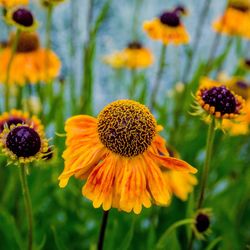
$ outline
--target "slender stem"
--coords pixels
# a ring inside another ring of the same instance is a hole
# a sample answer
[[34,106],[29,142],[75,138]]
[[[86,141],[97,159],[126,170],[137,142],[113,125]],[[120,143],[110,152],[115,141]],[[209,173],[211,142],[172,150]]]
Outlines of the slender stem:
[[215,133],[215,120],[213,117],[211,122],[210,122],[208,131],[206,147],[206,155],[203,172],[202,175],[201,184],[200,195],[198,200],[197,209],[200,209],[202,206],[204,200],[205,194],[205,190],[207,182],[209,171],[212,153],[213,146]]
[[21,165],[20,168],[20,177],[24,199],[26,211],[28,223],[28,250],[32,250],[33,238],[33,221],[32,208],[30,196],[29,190],[27,182],[26,173],[26,169],[24,165]]
[[129,98],[132,99],[135,97],[136,90],[137,80],[137,73],[136,69],[131,69],[131,82],[129,88]]
[[138,29],[137,31],[138,25],[139,11],[142,4],[143,0],[135,0],[135,5],[134,12],[132,20],[132,38],[135,40],[139,39],[138,38]]
[[167,47],[163,44],[162,43],[161,53],[158,68],[156,76],[154,83],[151,97],[150,106],[152,108],[154,108],[157,95],[157,94],[159,90],[161,79],[164,71],[165,65],[166,53],[166,49]]
[[[214,141],[215,131],[215,120],[213,117],[211,122],[210,122],[208,131],[206,147],[206,157],[205,159],[203,173],[202,172],[201,186],[200,193],[197,205],[197,210],[201,208],[202,207],[205,196],[205,191],[208,177],[210,166],[211,159]],[[193,231],[187,249],[190,250],[193,248],[193,242],[194,244],[195,235]]]
[[15,55],[17,48],[19,38],[20,34],[20,30],[17,30],[14,41],[12,47],[10,59],[8,63],[6,75],[6,78],[4,86],[5,88],[5,111],[8,111],[10,107],[9,108],[10,91],[9,84],[10,78],[10,74],[11,68]]
[[202,33],[201,35],[204,26],[207,15],[208,15],[211,3],[211,0],[205,0],[204,3],[204,5],[201,12],[200,13],[198,20],[194,37],[194,41],[191,54],[188,61],[187,62],[184,70],[183,73],[182,81],[185,82],[187,81],[191,72],[193,64],[193,59],[194,61],[195,54],[198,50],[198,48],[200,40]]
[[102,250],[103,248],[105,236],[105,234],[107,226],[108,219],[109,213],[110,210],[106,211],[103,211],[102,223],[100,229],[98,244],[98,250]]

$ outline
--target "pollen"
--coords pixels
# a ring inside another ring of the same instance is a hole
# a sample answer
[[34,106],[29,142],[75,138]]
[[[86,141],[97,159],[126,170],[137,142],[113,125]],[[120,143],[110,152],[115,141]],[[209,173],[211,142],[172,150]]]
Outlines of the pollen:
[[156,134],[156,123],[155,119],[147,107],[137,102],[130,100],[120,100],[112,103],[105,107],[100,113],[98,117],[98,134],[101,141],[107,148],[113,152],[125,157],[133,157],[141,154],[146,151],[151,144]]

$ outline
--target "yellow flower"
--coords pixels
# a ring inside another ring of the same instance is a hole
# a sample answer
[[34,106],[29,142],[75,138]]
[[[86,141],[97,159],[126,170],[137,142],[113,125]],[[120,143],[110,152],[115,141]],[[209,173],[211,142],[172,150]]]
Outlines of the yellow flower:
[[184,172],[188,172],[195,173],[197,170],[184,161],[175,158],[169,157],[166,148],[162,145],[160,135],[158,135],[159,127],[149,109],[143,105],[131,100],[120,100],[112,103],[105,107],[99,114],[97,119],[89,116],[83,115],[75,116],[67,120],[65,129],[67,134],[66,149],[63,155],[65,162],[65,169],[59,177],[60,182],[59,184],[62,188],[66,186],[72,174],[77,178],[87,180],[82,190],[82,194],[92,201],[95,208],[102,206],[104,210],[108,210],[112,207],[128,212],[134,211],[138,215],[141,211],[143,206],[148,208],[153,203],[161,205],[167,205],[170,201],[170,193],[162,172],[161,168],[172,169]]
[[29,0],[0,0],[0,6],[2,6],[6,8],[10,8],[20,5],[27,5],[29,2]]
[[158,40],[162,42],[166,45],[171,44],[177,45],[186,44],[189,42],[189,36],[184,25],[182,23],[180,19],[180,17],[177,12],[172,11],[174,12],[166,12],[162,14],[159,18],[156,18],[150,21],[145,21],[143,25],[144,32],[145,31],[148,35],[148,36],[154,40]]
[[[48,82],[52,80],[58,76],[60,72],[61,64],[60,60],[57,56],[53,51],[44,49],[40,47],[39,38],[36,33],[26,32],[21,32],[18,42],[17,46],[17,50],[15,54],[11,65],[10,72],[9,83],[23,85],[27,83],[31,84],[35,84],[39,82]],[[0,55],[0,81],[1,83],[5,82],[9,63],[11,56],[11,49],[9,45],[7,48],[3,49]],[[13,39],[10,39],[10,46],[13,42]]]
[[48,142],[44,135],[44,129],[39,119],[34,116],[29,118],[29,114],[17,110],[13,110],[8,113],[5,113],[0,116],[0,147],[3,153],[9,157],[9,163],[22,164],[28,163],[33,161],[42,159],[46,153],[48,149]]
[[133,69],[142,68],[146,68],[152,65],[154,60],[154,58],[152,52],[147,48],[143,47],[141,43],[137,42],[132,42],[126,48],[121,51],[115,52],[112,54],[104,57],[104,62],[110,65],[114,68],[128,68]]
[[232,7],[229,5],[222,17],[221,17],[216,21],[213,23],[213,27],[216,32],[222,33],[228,35],[235,36],[239,36],[248,39],[250,39],[250,28],[249,30],[250,24],[250,11],[249,6],[243,8],[235,7],[237,6],[232,6]]

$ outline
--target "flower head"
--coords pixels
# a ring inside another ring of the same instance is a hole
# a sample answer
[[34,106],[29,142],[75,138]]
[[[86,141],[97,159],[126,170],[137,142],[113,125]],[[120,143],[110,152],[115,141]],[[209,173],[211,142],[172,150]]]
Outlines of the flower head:
[[16,126],[14,122],[9,127],[7,123],[4,129],[0,135],[0,146],[3,153],[7,155],[11,159],[8,161],[18,164],[27,163],[36,160],[42,159],[43,155],[47,150],[48,146],[48,142],[44,137],[44,133],[42,128],[38,127],[36,128],[31,125],[18,123]]
[[192,167],[184,161],[170,157],[166,149],[162,143],[162,138],[158,135],[159,127],[147,107],[131,100],[120,100],[112,103],[105,107],[99,114],[97,119],[85,115],[81,115],[70,118],[66,123],[65,131],[67,132],[66,149],[62,157],[65,159],[65,169],[59,177],[60,183],[60,187],[65,187],[69,179],[73,174],[76,178],[88,180],[82,190],[82,194],[92,201],[95,208],[102,206],[104,210],[108,210],[112,207],[128,212],[134,211],[137,214],[141,212],[142,206],[146,207],[150,207],[152,203],[163,205],[167,205],[170,200],[170,194],[167,183],[163,176],[161,168],[174,169],[183,172],[188,172],[195,173],[196,169]]
[[[23,85],[27,83],[34,84],[41,82],[48,82],[58,76],[60,72],[61,64],[60,60],[57,56],[53,51],[44,49],[40,47],[39,37],[37,33],[23,31],[20,33],[15,54],[11,65],[9,79],[9,84],[14,84]],[[9,42],[9,46],[3,49],[0,55],[0,82],[4,83],[8,71],[8,67],[10,59],[12,54],[11,47],[14,41],[14,35],[11,35]]]
[[11,8],[22,5],[27,5],[29,2],[29,0],[0,0],[0,6],[2,6],[6,8]]
[[195,234],[196,237],[201,240],[204,240],[206,235],[209,235],[211,231],[210,227],[211,225],[211,218],[212,214],[211,209],[205,208],[206,209],[202,209],[198,210],[194,217],[195,221],[194,220],[193,230]]
[[173,11],[175,13],[179,16],[184,16],[188,14],[188,12],[185,6],[181,5],[179,5],[175,7]]
[[231,91],[225,86],[217,86],[213,87],[202,87],[198,90],[196,95],[196,99],[198,103],[206,113],[216,117],[217,118],[228,119],[232,119],[241,114],[243,106],[244,106],[244,101],[242,97],[237,95],[232,91]]
[[152,65],[154,60],[154,58],[152,52],[147,48],[143,46],[140,42],[136,41],[129,43],[127,47],[121,51],[115,52],[112,54],[104,57],[104,62],[110,65],[115,68],[128,68],[132,69],[141,68],[146,68]]
[[34,31],[37,29],[38,25],[38,23],[34,17],[32,13],[29,9],[25,8],[17,8],[15,9],[10,9],[7,13],[5,19],[8,24],[16,26],[17,28],[18,29],[22,31]]
[[176,9],[173,11],[167,11],[163,13],[157,18],[153,19],[154,20],[144,22],[143,27],[144,31],[148,34],[148,36],[154,40],[159,40],[165,44],[167,45],[170,44],[178,45],[185,44],[189,42],[189,36],[184,26],[181,21],[180,17],[181,9]]
[[230,2],[228,6],[228,7],[222,17],[221,17],[216,21],[213,24],[214,31],[224,34],[232,36],[239,36],[248,39],[250,39],[250,32],[249,28],[250,24],[250,8],[249,4],[239,4],[239,1],[236,5],[236,1],[235,1],[230,4]]

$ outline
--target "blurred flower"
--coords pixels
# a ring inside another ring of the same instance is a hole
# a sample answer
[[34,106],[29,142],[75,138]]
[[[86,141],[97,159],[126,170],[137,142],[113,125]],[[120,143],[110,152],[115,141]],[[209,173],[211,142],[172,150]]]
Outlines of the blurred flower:
[[[57,56],[53,51],[44,49],[40,47],[39,37],[36,33],[28,32],[21,32],[18,41],[16,52],[13,59],[10,70],[9,83],[23,85],[27,83],[34,84],[41,82],[48,82],[52,80],[58,76],[60,72],[61,64],[60,60]],[[11,46],[13,42],[13,38],[10,38],[9,46],[3,50],[0,54],[0,82],[5,82],[8,67],[11,56]]]
[[132,69],[141,68],[146,68],[152,65],[153,63],[154,58],[152,53],[149,49],[144,47],[141,43],[137,42],[132,42],[128,44],[127,48],[126,48],[121,51],[115,52],[112,54],[104,57],[103,61],[107,64],[111,65],[114,68],[128,68]]
[[[248,1],[234,1],[234,3],[229,3],[229,4],[222,17],[221,17],[216,21],[213,24],[213,28],[214,28],[216,32],[223,33],[228,35],[244,37],[245,38],[250,39],[250,6]],[[235,3],[238,2],[237,4]],[[242,3],[245,2],[247,3]]]
[[[44,131],[43,127],[38,119],[34,117],[30,119],[25,118],[29,121],[26,124],[25,120],[21,123],[22,118],[17,118],[19,116],[12,116],[15,118],[11,118],[11,114],[4,124],[4,128],[0,135],[0,147],[3,153],[9,157],[9,162],[13,162],[16,164],[23,164],[31,162],[35,160],[40,160],[48,149],[48,143],[44,136]],[[20,117],[21,117],[22,111],[16,111]],[[28,117],[27,113],[22,115]]]
[[15,26],[18,30],[23,31],[34,31],[36,30],[38,26],[38,22],[37,21],[33,16],[32,12],[29,10],[25,8],[19,8],[17,9],[12,9],[8,10],[6,15],[5,18],[6,22],[10,25]]
[[38,115],[41,111],[42,109],[42,105],[40,100],[41,99],[36,96],[32,96],[28,97],[28,98],[24,100],[24,107],[26,107],[26,109],[30,110],[31,113],[34,114]]
[[66,123],[67,138],[66,143],[67,148],[63,155],[65,162],[65,167],[63,173],[59,176],[60,184],[62,188],[66,186],[70,177],[73,175],[77,178],[82,179],[88,179],[82,190],[82,194],[93,201],[93,205],[96,209],[102,205],[104,210],[108,210],[112,207],[128,212],[134,211],[137,215],[141,212],[142,206],[149,208],[153,202],[158,205],[167,205],[170,201],[170,193],[166,182],[162,173],[161,168],[174,169],[179,171],[195,173],[197,170],[184,161],[175,158],[169,157],[166,149],[162,143],[162,139],[158,133],[161,127],[157,125],[155,119],[148,109],[143,105],[131,100],[120,100],[112,103],[105,107],[99,114],[97,119],[85,115],[81,115],[70,118]]
[[211,218],[212,214],[211,209],[205,208],[203,209],[199,209],[197,213],[196,213],[194,217],[195,221],[194,220],[193,230],[195,234],[196,237],[201,240],[204,240],[206,235],[209,235],[211,232],[210,226],[211,222]]
[[[189,173],[180,172],[180,171],[171,170],[163,169],[163,174],[168,186],[171,193],[176,196],[183,201],[186,201],[188,198],[188,194],[192,192],[194,187],[198,183],[197,178],[193,175]],[[167,149],[168,152],[170,157],[178,158],[179,160],[180,156],[179,153],[171,147],[168,144]],[[165,146],[166,143],[165,143],[164,139],[160,139],[162,140],[162,146]]]
[[250,71],[250,58],[246,58],[240,61],[240,65],[246,70]]
[[11,125],[26,124],[42,132],[44,128],[43,127],[39,119],[35,116],[30,117],[29,113],[21,111],[21,110],[12,109],[10,112],[4,112],[4,113],[0,115],[0,133],[2,133],[5,127],[10,128]]
[[206,118],[214,116],[220,122],[221,119],[235,119],[238,115],[242,114],[242,110],[244,106],[245,102],[243,98],[227,88],[226,86],[218,86],[216,81],[216,85],[212,86],[208,86],[204,87],[204,83],[201,85],[196,94],[196,100],[198,104],[197,110],[197,114],[201,115]]
[[188,15],[188,11],[185,6],[181,5],[176,6],[173,10],[173,12],[177,14],[177,15],[181,17],[181,16],[185,16]]
[[178,45],[185,44],[189,42],[189,36],[184,25],[182,23],[179,14],[180,13],[175,11],[169,12],[171,11],[165,12],[161,15],[161,16],[150,21],[145,21],[143,25],[143,29],[145,30],[149,37],[153,39],[154,40],[158,40],[162,41],[165,45],[171,44]]
[[2,6],[6,8],[10,8],[21,5],[27,5],[29,2],[29,0],[0,0],[0,6]]

